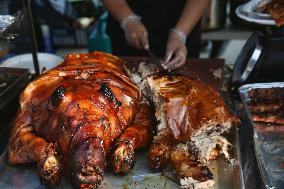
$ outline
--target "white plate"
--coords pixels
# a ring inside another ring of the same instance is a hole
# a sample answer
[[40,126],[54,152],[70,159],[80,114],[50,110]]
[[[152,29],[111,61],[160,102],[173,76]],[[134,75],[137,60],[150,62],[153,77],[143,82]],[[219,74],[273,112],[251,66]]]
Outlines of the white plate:
[[249,2],[240,6],[236,9],[236,15],[242,19],[247,21],[263,25],[275,25],[275,22],[273,18],[268,14],[260,13],[256,11],[259,3],[262,2],[267,3],[271,1],[272,0],[261,0],[263,1],[257,0],[253,0]]
[[[35,73],[32,56],[32,54],[25,54],[21,55],[18,55],[8,59],[0,63],[0,67],[6,67],[23,68],[30,69],[30,72]],[[38,57],[40,72],[45,66],[46,70],[47,70],[51,69],[55,67],[60,64],[63,60],[63,58],[59,56],[53,54],[45,53],[38,53]]]

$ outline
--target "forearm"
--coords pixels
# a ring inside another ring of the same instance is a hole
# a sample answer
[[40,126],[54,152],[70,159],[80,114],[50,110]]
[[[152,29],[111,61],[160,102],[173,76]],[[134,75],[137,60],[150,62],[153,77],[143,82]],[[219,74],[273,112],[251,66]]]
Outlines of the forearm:
[[208,4],[210,0],[187,0],[186,4],[178,21],[178,22],[175,27],[183,32],[187,37],[193,29],[197,22],[199,21],[207,7]]
[[115,19],[120,23],[125,18],[131,15],[133,15],[135,14],[128,5],[126,1],[124,0],[102,0],[103,3],[106,8]]

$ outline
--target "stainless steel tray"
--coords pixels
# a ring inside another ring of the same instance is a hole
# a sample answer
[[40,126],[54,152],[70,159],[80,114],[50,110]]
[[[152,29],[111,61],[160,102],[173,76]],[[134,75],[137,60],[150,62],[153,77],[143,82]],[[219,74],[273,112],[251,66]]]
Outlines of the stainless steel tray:
[[[177,189],[181,187],[175,182],[175,178],[171,172],[167,172],[163,174],[151,172],[148,167],[147,154],[146,150],[137,151],[136,158],[136,162],[133,170],[125,176],[120,176],[114,175],[109,170],[105,175],[105,179],[99,188],[102,189],[149,189]],[[212,188],[219,189],[238,189],[243,188],[243,183],[242,179],[239,159],[240,153],[238,142],[237,129],[233,128],[229,134],[228,139],[233,146],[232,152],[232,156],[235,160],[232,165],[228,164],[225,160],[221,158],[210,163],[209,167],[214,174],[215,184]],[[4,188],[7,189],[37,189],[46,188],[39,181],[35,165],[33,164],[10,166],[7,161],[7,152],[0,157],[0,189]],[[209,72],[212,70],[221,69],[223,66],[223,60],[211,59],[213,60],[189,59],[189,66],[185,67],[184,73],[185,72],[187,76],[198,78],[214,87],[216,89],[221,88],[221,80],[216,78]],[[127,57],[126,59],[133,67],[143,60],[146,63],[148,59],[144,59],[137,57],[131,58]],[[71,181],[69,180],[62,180],[61,184],[55,188],[65,189],[72,188]]]
[[0,111],[4,111],[4,107],[16,96],[20,93],[30,80],[31,75],[29,71],[30,70],[18,68],[0,67],[0,84],[4,84],[5,88],[3,89],[0,88]]
[[[127,176],[120,176],[114,175],[110,172],[106,173],[104,181],[99,188],[102,189],[133,189],[131,188],[140,189],[177,189],[181,187],[174,181],[176,179],[170,171],[163,174],[159,173],[153,173],[148,169],[147,154],[146,150],[137,151],[136,162],[134,168]],[[11,189],[35,189],[46,188],[39,181],[35,165],[33,164],[20,165],[14,166],[8,165],[7,158],[7,153],[4,153],[0,158],[0,188]],[[237,154],[237,133],[235,127],[229,135],[230,142],[234,145],[233,152],[235,159],[234,163],[231,165],[221,158],[210,163],[209,168],[213,171],[215,182],[216,182],[213,188],[220,189],[237,189],[242,188],[242,185],[238,155]],[[72,187],[71,182],[68,180],[63,180],[60,185],[54,188],[66,189]]]
[[[253,133],[255,152],[257,161],[261,174],[265,187],[269,189],[284,189],[284,166],[283,168],[284,160],[284,135],[283,126],[273,127],[273,132],[268,132],[271,126],[267,124],[260,126],[255,124],[251,118],[251,113],[248,107],[248,103],[252,100],[249,95],[249,91],[256,89],[260,89],[281,88],[284,90],[284,82],[275,82],[271,83],[258,83],[245,85],[239,88],[239,92],[249,121],[245,124],[249,124],[253,129]],[[259,128],[260,127],[265,127],[265,129]]]

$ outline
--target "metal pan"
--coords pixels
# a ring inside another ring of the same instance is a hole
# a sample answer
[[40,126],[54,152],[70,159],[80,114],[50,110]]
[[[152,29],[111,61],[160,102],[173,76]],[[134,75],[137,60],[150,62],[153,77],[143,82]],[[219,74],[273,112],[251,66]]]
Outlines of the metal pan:
[[4,68],[0,67],[0,155],[2,154],[4,149],[6,148],[9,132],[10,129],[9,124],[11,121],[15,116],[17,110],[18,104],[18,96],[25,86],[26,86],[30,79],[30,74],[28,70],[27,69],[9,68]]
[[10,101],[12,99],[20,93],[23,89],[30,79],[30,75],[29,70],[25,69],[16,68],[0,67],[0,85],[3,87],[0,87],[0,110],[2,110]]
[[250,91],[255,90],[275,89],[284,91],[284,82],[275,82],[271,83],[258,83],[245,85],[239,88],[239,92],[243,103],[244,104],[244,108],[248,118],[246,123],[242,124],[247,124],[251,126],[253,131],[253,136],[254,148],[257,161],[265,187],[269,189],[277,189],[284,188],[284,166],[284,135],[283,126],[272,126],[269,124],[259,124],[254,122],[251,117],[252,115],[248,105],[252,100],[257,100],[252,96],[250,95]]

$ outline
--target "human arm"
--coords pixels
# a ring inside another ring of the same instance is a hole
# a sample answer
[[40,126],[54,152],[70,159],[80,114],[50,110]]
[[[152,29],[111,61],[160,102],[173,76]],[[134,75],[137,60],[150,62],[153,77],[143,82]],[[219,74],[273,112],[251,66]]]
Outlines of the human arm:
[[125,27],[123,27],[126,39],[128,44],[139,49],[147,49],[149,48],[148,35],[147,29],[139,19],[132,19],[124,20],[131,16],[136,15],[135,14],[128,5],[126,1],[124,0],[102,0],[103,3],[106,8],[115,19],[120,23],[126,21],[125,23]]
[[[194,0],[187,0],[187,1],[179,19],[176,25],[175,26],[175,31],[171,31],[169,36],[165,57],[165,66],[169,68],[176,68],[181,67],[185,63],[187,55],[187,49],[186,49],[184,37],[186,38],[188,36],[202,16],[207,7],[208,4],[210,0],[202,0],[198,1]],[[176,31],[181,32],[180,36]]]

